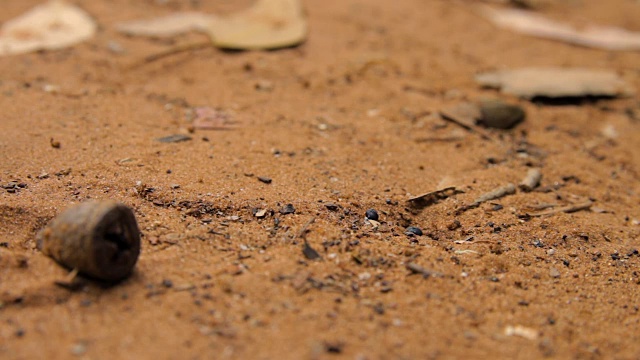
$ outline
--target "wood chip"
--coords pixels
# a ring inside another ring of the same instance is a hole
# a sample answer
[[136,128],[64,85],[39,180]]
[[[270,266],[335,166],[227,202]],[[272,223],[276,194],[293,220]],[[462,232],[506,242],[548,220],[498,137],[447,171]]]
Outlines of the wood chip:
[[408,202],[413,206],[419,208],[423,208],[434,204],[442,200],[447,198],[465,192],[454,186],[450,186],[445,188],[429,192],[412,198],[408,199]]
[[540,183],[542,176],[542,174],[540,170],[536,168],[533,168],[528,170],[526,177],[520,182],[519,187],[522,191],[529,192],[536,188]]

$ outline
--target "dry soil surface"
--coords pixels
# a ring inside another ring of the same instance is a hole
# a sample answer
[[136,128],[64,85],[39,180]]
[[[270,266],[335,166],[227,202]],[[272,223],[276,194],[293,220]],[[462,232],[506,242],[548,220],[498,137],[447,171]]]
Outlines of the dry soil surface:
[[[126,37],[113,30],[117,22],[191,10],[226,13],[247,7],[251,1],[169,1],[77,0],[101,24],[97,37],[71,48],[0,58],[0,337],[1,359],[69,358],[172,359],[236,358],[349,359],[501,358],[605,358],[632,359],[640,357],[640,255],[640,104],[637,97],[545,103],[522,100],[478,87],[473,78],[480,71],[527,66],[577,66],[614,70],[636,89],[640,89],[639,53],[595,50],[523,36],[497,28],[478,15],[474,1],[416,0],[348,0],[304,1],[311,32],[303,46],[275,51],[222,51],[210,47],[182,52],[132,68],[147,56],[207,38],[193,33],[166,40]],[[74,291],[57,285],[69,272],[36,249],[36,233],[65,208],[89,199],[115,199],[133,208],[142,232],[142,252],[133,275],[116,285],[89,280]],[[493,141],[441,119],[438,112],[449,105],[495,97],[524,107],[527,119],[512,130],[488,130]],[[630,0],[546,2],[537,10],[549,17],[578,24],[595,23],[640,31],[640,3]],[[542,169],[542,185],[532,193],[523,191],[461,211],[483,193],[519,180],[533,167]],[[227,116],[223,130],[194,130],[192,122],[195,107],[213,108]],[[410,206],[408,198],[452,185],[461,192],[421,208]],[[0,23],[19,15],[40,1],[3,0]],[[591,207],[570,213],[558,211],[540,217],[534,214],[592,201]],[[186,142],[164,143],[156,140],[176,133],[192,137]],[[305,240],[322,258],[313,260],[303,254]],[[368,208],[379,212],[379,226],[364,219]],[[406,226],[420,227],[423,236],[405,236]],[[295,213],[280,212],[289,203]]]

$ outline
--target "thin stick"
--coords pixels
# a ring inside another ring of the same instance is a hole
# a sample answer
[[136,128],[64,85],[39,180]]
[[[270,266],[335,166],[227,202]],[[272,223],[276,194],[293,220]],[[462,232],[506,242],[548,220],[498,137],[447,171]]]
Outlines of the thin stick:
[[526,177],[523,179],[519,185],[519,188],[524,191],[527,192],[531,191],[537,187],[540,183],[541,177],[542,179],[542,174],[539,169],[532,168],[528,170]]
[[497,199],[505,196],[514,194],[516,190],[515,185],[511,183],[506,185],[495,189],[480,196],[472,203],[468,205],[462,207],[456,211],[457,215],[467,210],[478,207],[481,204],[488,201]]
[[157,53],[149,55],[140,60],[134,62],[126,67],[127,70],[132,70],[170,56],[184,52],[212,47],[211,41],[206,41],[204,42],[198,42],[179,45],[167,50]]
[[536,217],[551,215],[563,212],[566,213],[570,213],[588,209],[593,205],[593,201],[587,201],[582,203],[569,205],[561,207],[538,213],[528,214],[529,216]]
[[307,233],[310,226],[315,220],[315,217],[313,217],[306,223],[305,223],[299,232],[297,236],[297,237],[302,239],[306,241],[306,233]]

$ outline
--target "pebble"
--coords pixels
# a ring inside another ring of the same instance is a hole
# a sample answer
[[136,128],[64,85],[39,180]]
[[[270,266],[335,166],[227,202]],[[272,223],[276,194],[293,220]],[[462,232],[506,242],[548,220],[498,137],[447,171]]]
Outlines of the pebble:
[[422,236],[423,234],[422,230],[420,228],[413,226],[408,226],[405,231],[405,235],[414,236],[412,235],[418,236]]
[[254,211],[254,216],[257,218],[262,218],[266,217],[267,211],[266,209],[256,209],[255,213]]
[[295,213],[295,209],[293,205],[291,204],[287,204],[279,210],[280,213],[284,215],[288,214],[292,214]]
[[264,177],[260,176],[259,175],[258,180],[266,184],[268,184],[272,183],[272,179],[268,177]]
[[331,203],[326,203],[325,206],[328,210],[333,211],[337,211],[339,207],[337,204]]
[[480,103],[481,117],[480,122],[489,128],[508,129],[512,128],[516,125],[524,120],[525,116],[525,112],[520,106],[506,103],[499,100],[487,100]]
[[379,220],[379,216],[378,212],[374,209],[368,209],[365,214],[366,219],[371,220],[377,221]]

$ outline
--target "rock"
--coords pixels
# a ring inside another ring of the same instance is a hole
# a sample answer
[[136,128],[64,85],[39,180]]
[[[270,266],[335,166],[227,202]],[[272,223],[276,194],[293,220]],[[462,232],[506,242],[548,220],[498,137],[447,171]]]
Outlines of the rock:
[[524,110],[519,106],[506,103],[500,100],[494,99],[496,100],[485,100],[480,103],[480,107],[481,115],[479,120],[481,124],[491,128],[506,129],[512,128],[516,125],[524,120],[525,116]]
[[422,230],[420,228],[413,226],[408,226],[405,231],[405,235],[414,236],[422,236],[423,234]]
[[377,221],[379,220],[379,216],[378,212],[374,209],[368,209],[365,214],[366,219],[371,220]]

